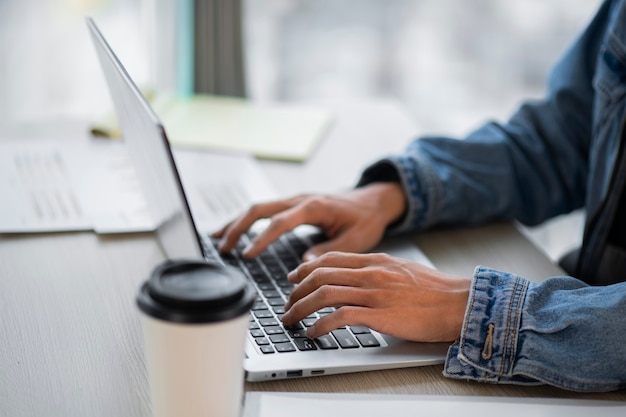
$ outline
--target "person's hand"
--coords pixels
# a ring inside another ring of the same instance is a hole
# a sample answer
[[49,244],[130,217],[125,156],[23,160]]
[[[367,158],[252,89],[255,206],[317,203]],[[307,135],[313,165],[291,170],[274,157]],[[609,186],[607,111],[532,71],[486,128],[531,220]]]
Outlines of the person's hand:
[[254,205],[249,210],[217,232],[212,235],[221,239],[220,249],[223,253],[233,249],[242,234],[246,231],[259,219],[270,218],[270,222],[267,228],[257,236],[251,246],[245,249],[243,255],[247,257],[257,256],[272,242],[288,231],[299,225],[306,224],[320,227],[329,239],[309,249],[303,256],[303,260],[309,260],[329,251],[363,252],[371,249],[381,240],[388,225],[400,218],[405,210],[406,203],[402,187],[397,183],[373,183],[367,186],[355,189],[342,195],[331,196],[315,195],[304,195],[277,201]]
[[454,341],[460,336],[463,319],[469,294],[471,279],[448,275],[414,262],[384,254],[353,254],[333,252],[302,264],[287,277],[292,282],[297,283],[285,307],[286,313],[282,319],[286,326],[292,325],[324,307],[338,307],[335,311],[318,319],[307,331],[308,337],[315,338],[345,325],[363,325],[377,331],[411,341],[432,342]]

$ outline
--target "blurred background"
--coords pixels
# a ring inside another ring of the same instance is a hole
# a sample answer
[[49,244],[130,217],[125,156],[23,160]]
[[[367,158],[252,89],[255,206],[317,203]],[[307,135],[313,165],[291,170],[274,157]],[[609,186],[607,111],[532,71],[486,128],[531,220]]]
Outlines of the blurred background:
[[[240,28],[246,96],[253,100],[265,102],[328,99],[393,99],[403,104],[423,133],[439,133],[461,136],[488,119],[505,120],[524,98],[541,97],[550,68],[582,29],[600,4],[600,0],[473,0],[241,0],[241,18],[233,28]],[[185,21],[172,16],[172,5],[185,0],[0,0],[0,124],[34,122],[67,119],[91,119],[99,117],[110,107],[109,97],[84,22],[85,16],[92,15],[138,84],[159,90],[179,88],[169,75],[179,67],[181,57],[167,40],[195,27],[175,27]],[[523,229],[555,259],[579,235],[582,225],[580,213],[575,213],[538,228]]]

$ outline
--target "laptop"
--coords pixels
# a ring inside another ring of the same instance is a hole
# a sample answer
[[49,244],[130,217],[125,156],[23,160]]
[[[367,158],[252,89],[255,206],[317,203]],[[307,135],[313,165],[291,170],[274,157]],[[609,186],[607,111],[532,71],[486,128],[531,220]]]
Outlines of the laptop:
[[[284,310],[284,304],[293,285],[286,280],[287,272],[298,264],[301,254],[320,237],[304,226],[284,235],[264,253],[255,259],[243,259],[237,251],[223,257],[219,254],[210,238],[209,232],[197,230],[176,163],[173,157],[166,133],[158,117],[143,96],[91,18],[87,18],[87,24],[112,97],[127,149],[152,217],[156,225],[155,234],[167,258],[202,258],[216,260],[242,269],[259,293],[251,312],[244,367],[247,381],[260,381],[438,364],[444,362],[448,343],[418,343],[405,341],[376,332],[362,326],[347,326],[315,340],[308,339],[304,331],[321,315],[330,313],[332,309],[323,309],[290,328],[283,328],[280,318]],[[385,240],[377,250],[433,266],[422,252],[408,240]],[[243,236],[240,247],[245,247],[250,236]]]

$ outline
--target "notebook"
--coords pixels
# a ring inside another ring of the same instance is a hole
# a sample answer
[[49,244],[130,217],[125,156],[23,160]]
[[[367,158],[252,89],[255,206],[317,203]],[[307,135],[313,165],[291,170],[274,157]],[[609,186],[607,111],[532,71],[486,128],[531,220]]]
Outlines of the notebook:
[[[361,326],[347,327],[315,340],[306,338],[305,328],[320,315],[330,311],[320,311],[292,328],[284,329],[280,321],[281,308],[291,289],[286,281],[286,271],[296,265],[302,252],[319,238],[305,227],[286,234],[261,256],[252,260],[244,260],[235,252],[221,259],[209,237],[209,232],[197,229],[165,131],[158,117],[143,96],[92,20],[88,18],[87,23],[111,94],[126,146],[152,217],[156,225],[156,236],[168,258],[199,258],[216,259],[244,269],[260,294],[250,316],[250,333],[246,342],[245,372],[247,381],[257,381],[314,376],[361,371],[439,364],[444,361],[448,344],[413,343],[381,334]],[[431,264],[418,248],[407,240],[386,240],[377,250],[424,263]],[[278,255],[288,255],[285,261],[278,260]]]
[[[144,94],[166,128],[172,145],[192,148],[252,153],[258,158],[301,162],[306,160],[314,151],[331,122],[330,112],[322,109],[303,105],[254,104],[242,98],[197,94],[187,97],[182,97],[160,94],[152,94],[148,91]],[[118,137],[122,134],[112,113],[106,115],[92,126],[91,133],[97,136]]]

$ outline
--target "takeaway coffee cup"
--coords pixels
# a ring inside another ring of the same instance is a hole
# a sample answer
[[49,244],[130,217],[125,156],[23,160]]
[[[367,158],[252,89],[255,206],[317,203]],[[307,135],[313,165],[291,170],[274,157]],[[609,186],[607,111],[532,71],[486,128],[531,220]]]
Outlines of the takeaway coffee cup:
[[254,290],[243,274],[231,267],[204,261],[178,260],[164,262],[153,270],[150,277],[142,286],[137,296],[137,304],[142,313],[142,325],[144,333],[146,363],[150,385],[153,413],[154,417],[239,417],[243,384],[243,366],[245,339],[249,320],[249,310],[255,299]]

